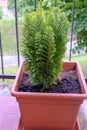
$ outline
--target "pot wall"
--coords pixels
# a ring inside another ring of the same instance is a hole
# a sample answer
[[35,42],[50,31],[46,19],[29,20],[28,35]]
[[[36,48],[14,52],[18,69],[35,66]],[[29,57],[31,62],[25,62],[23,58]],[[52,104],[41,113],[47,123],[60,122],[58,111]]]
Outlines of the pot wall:
[[[38,103],[31,103],[32,101],[32,99],[28,99],[30,100],[29,102],[25,102],[26,98],[24,101],[23,98],[21,103],[19,103],[22,115],[22,122],[25,126],[25,127],[29,129],[30,128],[35,128],[39,129],[43,128],[52,129],[52,128],[55,129],[59,129],[57,128],[65,130],[65,128],[70,129],[68,130],[72,130],[72,127],[73,129],[75,122],[76,124],[76,118],[78,113],[79,107],[82,102],[83,101],[78,99],[74,101],[73,99],[71,100],[67,99],[69,100],[61,99],[57,99],[55,103],[54,104],[52,100],[52,103],[48,101],[45,102],[44,99],[42,102],[41,99],[36,99]],[[21,99],[18,99],[18,103],[20,100]],[[24,114],[22,113],[27,112]]]

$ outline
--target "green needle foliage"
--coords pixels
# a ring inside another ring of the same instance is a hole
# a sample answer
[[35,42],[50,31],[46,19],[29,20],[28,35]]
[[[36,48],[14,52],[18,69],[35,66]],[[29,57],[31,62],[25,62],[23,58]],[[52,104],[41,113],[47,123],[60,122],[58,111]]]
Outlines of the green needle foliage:
[[41,91],[48,88],[48,87],[54,83],[55,83],[55,80],[58,79],[60,72],[62,68],[62,59],[64,55],[66,48],[67,37],[68,25],[68,21],[64,13],[62,13],[59,9],[55,8],[49,11],[43,11],[43,10],[39,8],[36,12],[33,12],[26,15],[24,23],[23,36],[22,49],[22,53],[25,59],[25,65],[27,69],[28,71],[29,69],[30,78],[33,85],[43,84],[43,88]]

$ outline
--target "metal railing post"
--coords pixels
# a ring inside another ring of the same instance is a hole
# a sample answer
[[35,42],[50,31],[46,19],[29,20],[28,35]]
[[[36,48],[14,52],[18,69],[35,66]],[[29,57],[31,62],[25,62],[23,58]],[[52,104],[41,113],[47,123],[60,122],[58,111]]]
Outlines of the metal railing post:
[[[3,56],[2,47],[1,34],[1,28],[0,31],[0,46],[1,58],[1,67],[2,73],[4,76],[4,67]],[[2,79],[4,82],[4,77]]]
[[69,61],[71,61],[72,51],[72,44],[73,38],[74,26],[74,14],[75,4],[75,0],[72,0],[72,20],[71,31],[71,35],[70,46],[70,50]]
[[34,6],[35,4],[34,9],[36,12],[37,0],[34,0]]
[[55,8],[57,5],[57,0],[54,0],[55,4]]
[[18,67],[20,63],[20,59],[19,48],[19,39],[18,28],[18,24],[17,11],[17,2],[18,1],[14,0],[15,13],[15,22],[16,32],[16,36],[17,48],[18,61]]

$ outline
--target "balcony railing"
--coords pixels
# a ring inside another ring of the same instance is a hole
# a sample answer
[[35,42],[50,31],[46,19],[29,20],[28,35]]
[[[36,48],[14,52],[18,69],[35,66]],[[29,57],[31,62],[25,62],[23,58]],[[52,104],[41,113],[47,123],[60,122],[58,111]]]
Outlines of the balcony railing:
[[[19,39],[19,35],[18,20],[17,5],[17,0],[14,0],[14,8],[15,12],[14,10],[15,14],[15,30],[16,40],[16,44],[17,58],[17,62],[16,60],[18,67],[20,63],[20,48]],[[1,28],[0,26],[0,61],[1,59],[0,64],[1,62],[0,70],[1,68],[0,74],[0,78],[4,80],[5,79],[14,79],[15,77],[15,75],[13,74],[6,74],[4,70],[5,70],[3,54],[2,38],[2,33]],[[71,53],[72,55],[71,51],[72,53],[72,43],[73,37],[74,23],[74,10],[75,0],[72,0],[72,16],[71,31],[71,38],[70,43],[70,47],[69,51],[70,49],[69,56],[69,60],[71,60],[71,55],[72,57]],[[37,0],[34,0],[34,10],[36,10],[37,2]],[[57,0],[54,0],[54,6],[57,6]]]

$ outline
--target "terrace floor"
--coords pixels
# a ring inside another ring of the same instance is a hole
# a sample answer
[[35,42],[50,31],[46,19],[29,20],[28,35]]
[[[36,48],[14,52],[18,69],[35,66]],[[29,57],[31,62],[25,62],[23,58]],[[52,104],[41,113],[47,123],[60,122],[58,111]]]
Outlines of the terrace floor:
[[[8,85],[4,85],[4,86],[3,88],[1,84],[0,86],[0,130],[23,130],[22,127],[21,123],[20,122],[20,115],[19,108],[17,102],[15,98],[11,96],[10,92],[8,88]],[[81,105],[80,110],[78,115],[78,119],[80,126],[80,128],[78,128],[78,122],[76,125],[75,130],[87,130],[87,100],[84,100],[83,104]]]
[[5,96],[1,96],[0,99],[0,130],[19,130],[18,126],[20,119],[20,114],[17,102],[16,102],[15,98],[11,97],[12,96],[7,97]]

